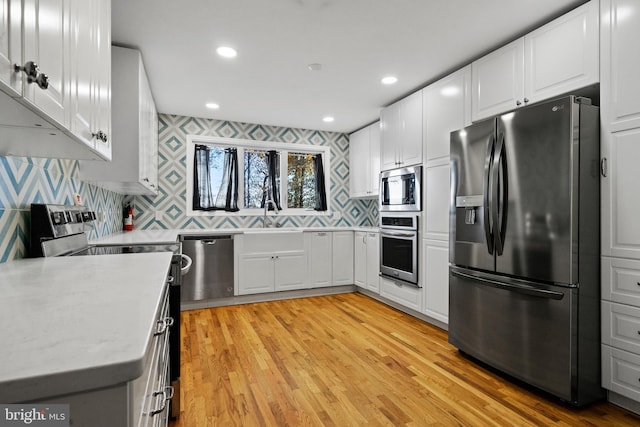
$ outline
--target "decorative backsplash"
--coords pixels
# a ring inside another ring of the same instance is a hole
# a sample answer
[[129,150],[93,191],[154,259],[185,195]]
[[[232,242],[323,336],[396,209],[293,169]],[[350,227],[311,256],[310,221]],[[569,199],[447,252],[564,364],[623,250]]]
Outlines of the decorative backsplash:
[[[200,118],[159,114],[159,146],[158,195],[127,197],[124,201],[131,201],[134,207],[134,227],[141,229],[163,228],[168,229],[245,228],[261,226],[261,218],[257,216],[233,216],[187,217],[186,212],[186,141],[187,135],[213,136],[261,141],[276,141],[294,144],[299,143],[326,146],[330,146],[331,160],[330,182],[331,188],[331,198],[330,209],[333,215],[321,216],[279,216],[278,220],[285,227],[308,226],[369,226],[377,223],[377,200],[353,200],[349,198],[349,141],[348,134],[311,130],[260,125]],[[160,212],[161,219],[156,219],[156,212]]]
[[[79,181],[79,162],[72,160],[0,156],[0,263],[28,256],[30,224],[30,203],[73,204],[75,194],[80,194],[84,205],[95,211],[104,213],[105,221],[96,224],[88,238],[97,238],[122,230],[122,208],[129,200],[134,206],[134,228],[139,229],[170,229],[241,228],[262,226],[259,216],[188,217],[185,212],[186,204],[186,136],[190,134],[264,141],[277,141],[294,144],[299,143],[329,146],[331,155],[330,185],[331,189],[330,215],[290,216],[279,215],[279,221],[284,227],[309,226],[369,226],[377,224],[377,200],[353,200],[349,198],[349,142],[347,134],[310,130],[270,126],[161,114],[159,118],[159,191],[157,196],[125,196]],[[156,212],[160,212],[160,220],[156,220]]]
[[0,157],[0,263],[25,257],[28,253],[30,225],[30,203],[74,204],[74,194],[80,194],[84,205],[95,211],[104,213],[105,221],[96,224],[89,237],[94,238],[110,234],[122,229],[122,214],[123,196],[83,182],[79,180],[79,161],[55,159],[15,157]]

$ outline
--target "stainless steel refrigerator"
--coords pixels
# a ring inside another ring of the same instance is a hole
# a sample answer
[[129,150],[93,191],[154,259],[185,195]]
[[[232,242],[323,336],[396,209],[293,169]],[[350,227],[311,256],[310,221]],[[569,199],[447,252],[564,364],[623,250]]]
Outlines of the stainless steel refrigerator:
[[575,405],[582,405],[604,397],[600,386],[599,167],[599,111],[588,99],[570,96],[507,113],[451,133],[450,274],[449,342],[470,356]]

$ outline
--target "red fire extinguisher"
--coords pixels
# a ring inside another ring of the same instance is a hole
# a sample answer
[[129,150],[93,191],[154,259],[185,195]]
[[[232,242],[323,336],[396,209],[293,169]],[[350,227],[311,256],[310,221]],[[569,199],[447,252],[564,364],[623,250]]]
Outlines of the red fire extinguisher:
[[124,216],[123,214],[124,224],[124,231],[132,231],[133,229],[133,210],[130,204],[127,204],[127,205],[124,210]]

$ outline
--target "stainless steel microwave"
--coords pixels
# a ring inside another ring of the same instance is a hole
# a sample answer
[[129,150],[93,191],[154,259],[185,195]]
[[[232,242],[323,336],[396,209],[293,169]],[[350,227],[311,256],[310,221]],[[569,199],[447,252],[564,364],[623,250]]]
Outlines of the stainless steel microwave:
[[380,185],[380,211],[386,212],[401,211],[417,212],[421,211],[421,188],[422,166],[412,166],[403,168],[386,171],[381,172]]

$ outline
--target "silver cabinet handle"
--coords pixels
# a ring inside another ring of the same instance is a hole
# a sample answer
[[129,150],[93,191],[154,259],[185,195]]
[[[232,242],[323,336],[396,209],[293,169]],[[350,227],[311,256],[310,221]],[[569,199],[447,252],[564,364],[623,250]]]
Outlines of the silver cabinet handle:
[[174,319],[171,317],[166,317],[157,321],[158,326],[156,331],[153,336],[157,336],[162,335],[166,333],[169,327],[171,327],[174,323]]
[[525,97],[524,99],[524,103],[527,104],[529,101],[529,99]]
[[161,413],[165,410],[167,406],[167,402],[173,398],[175,390],[173,386],[166,386],[161,390],[155,392],[151,395],[155,397],[161,395],[162,397],[161,402],[162,402],[160,407],[150,412],[150,416],[154,416]]
[[521,101],[520,100],[516,100],[516,105],[518,106],[522,105]]
[[108,141],[108,137],[106,133],[105,134],[102,130],[98,130],[98,132],[94,133],[92,133],[92,137],[97,139],[102,142],[105,143]]
[[17,64],[14,64],[14,72],[24,72],[27,77],[27,82],[30,84],[35,83],[42,89],[46,90],[49,85],[49,79],[47,75],[39,72],[39,68],[37,64],[32,61],[27,61],[23,67]]
[[14,63],[14,71],[18,73],[21,71],[25,73],[28,79],[28,83],[33,83],[38,75],[39,69],[36,63],[32,61],[28,61],[22,66]]
[[174,278],[173,276],[168,276],[167,279],[167,283],[169,284],[173,283],[175,279]]
[[319,232],[318,231],[317,236],[325,236],[328,234],[325,232]]
[[601,174],[603,177],[607,177],[607,159],[608,158],[604,157],[601,159],[600,166],[600,170]]

